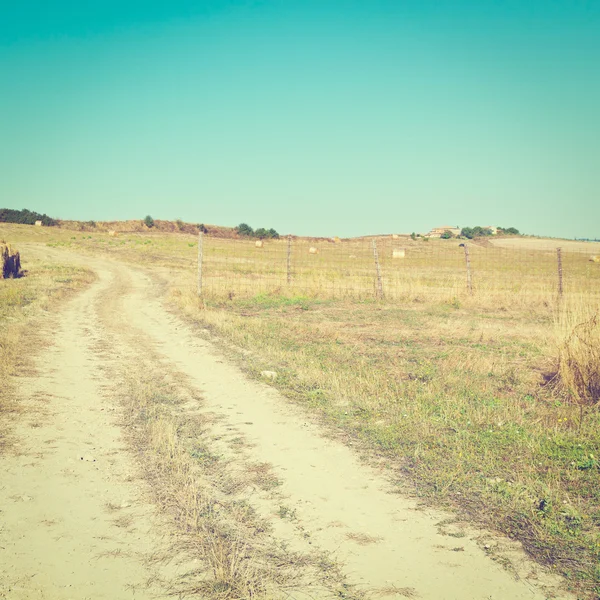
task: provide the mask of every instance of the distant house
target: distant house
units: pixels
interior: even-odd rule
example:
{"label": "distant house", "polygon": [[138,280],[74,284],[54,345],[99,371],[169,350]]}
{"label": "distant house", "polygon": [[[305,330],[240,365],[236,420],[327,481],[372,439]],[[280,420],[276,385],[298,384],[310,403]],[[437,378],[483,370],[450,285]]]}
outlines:
{"label": "distant house", "polygon": [[497,235],[498,233],[498,228],[493,226],[487,226],[483,228],[489,230],[490,230],[492,235]]}
{"label": "distant house", "polygon": [[433,238],[439,238],[447,231],[451,232],[453,236],[459,236],[462,230],[458,227],[452,226],[443,226],[441,227],[437,227],[432,229],[426,236]]}

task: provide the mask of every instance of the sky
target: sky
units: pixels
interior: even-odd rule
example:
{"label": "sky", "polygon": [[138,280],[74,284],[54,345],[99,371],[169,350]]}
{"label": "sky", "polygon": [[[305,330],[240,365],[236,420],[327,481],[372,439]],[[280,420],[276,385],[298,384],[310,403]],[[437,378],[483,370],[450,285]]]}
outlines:
{"label": "sky", "polygon": [[442,225],[477,225],[514,226],[526,233],[559,237],[600,237],[600,0],[87,0],[0,0],[0,207],[27,208],[62,219],[103,220],[157,218],[230,226],[245,222],[254,227],[273,227],[282,234],[344,236],[427,230]]}

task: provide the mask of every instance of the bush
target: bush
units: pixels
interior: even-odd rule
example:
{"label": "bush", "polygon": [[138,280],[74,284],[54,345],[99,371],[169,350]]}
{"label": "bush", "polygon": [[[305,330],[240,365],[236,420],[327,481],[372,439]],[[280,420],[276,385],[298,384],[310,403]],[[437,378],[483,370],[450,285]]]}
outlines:
{"label": "bush", "polygon": [[263,239],[267,237],[268,237],[268,233],[266,229],[262,228],[260,228],[254,231],[254,236],[260,238],[258,239]]}
{"label": "bush", "polygon": [[270,238],[271,239],[279,239],[280,236],[276,230],[272,228],[268,229],[262,227],[255,230],[247,224],[242,223],[236,227],[235,230],[239,235],[251,237],[256,237],[260,239]]}
{"label": "bush", "polygon": [[472,228],[470,227],[466,227],[462,228],[460,235],[468,239],[472,239],[476,237],[484,237],[493,235],[491,229],[486,227],[476,226]]}
{"label": "bush", "polygon": [[557,320],[558,340],[558,373],[561,383],[572,400],[581,407],[582,414],[585,407],[600,407],[600,310],[598,306],[587,305],[580,301],[579,305],[574,303],[563,306]]}
{"label": "bush", "polygon": [[252,236],[254,235],[254,231],[252,227],[245,223],[240,223],[235,229],[235,230],[239,235],[246,236]]}
{"label": "bush", "polygon": [[201,223],[197,225],[198,231],[204,233],[204,234],[208,233],[208,229],[206,227],[203,223]]}
{"label": "bush", "polygon": [[149,215],[147,215],[144,220],[144,224],[149,228],[155,227],[154,226],[155,224],[153,218]]}
{"label": "bush", "polygon": [[440,235],[441,239],[450,239],[454,237],[453,233],[451,231],[447,230],[446,230]]}
{"label": "bush", "polygon": [[499,234],[500,233],[512,235],[520,235],[520,234],[519,230],[513,227],[505,228],[498,227]]}
{"label": "bush", "polygon": [[176,224],[178,228],[180,231],[183,230],[184,226],[184,224],[182,220],[181,219],[177,219],[176,222]]}

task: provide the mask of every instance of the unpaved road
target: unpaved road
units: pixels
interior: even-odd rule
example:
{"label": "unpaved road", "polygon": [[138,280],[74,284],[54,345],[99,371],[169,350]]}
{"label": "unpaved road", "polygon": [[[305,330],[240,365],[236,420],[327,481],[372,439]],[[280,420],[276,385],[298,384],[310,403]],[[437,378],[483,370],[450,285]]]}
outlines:
{"label": "unpaved road", "polygon": [[[184,559],[159,566],[149,558],[165,551],[169,525],[153,506],[121,427],[118,405],[112,398],[114,363],[123,369],[140,354],[156,356],[157,364],[185,380],[203,399],[197,409],[212,417],[214,451],[226,453],[243,440],[240,470],[249,462],[270,464],[280,483],[274,492],[248,491],[246,500],[273,523],[273,533],[295,550],[320,550],[337,560],[348,581],[369,597],[462,600],[529,600],[570,596],[556,591],[558,581],[549,576],[506,541],[443,523],[449,516],[419,509],[413,501],[394,494],[383,473],[361,461],[354,450],[324,435],[317,424],[266,384],[249,380],[236,366],[224,358],[203,332],[194,331],[163,307],[159,291],[149,274],[138,268],[71,255],[70,260],[83,262],[98,272],[97,282],[67,304],[58,316],[49,316],[45,325],[52,344],[38,353],[35,375],[20,379],[21,398],[27,410],[16,429],[16,450],[0,458],[0,598],[57,600],[163,598],[169,593],[169,583],[188,567]],[[492,550],[513,563],[509,571],[491,559]],[[313,589],[312,597],[333,597],[335,592]],[[30,247],[30,252],[60,252]]]}

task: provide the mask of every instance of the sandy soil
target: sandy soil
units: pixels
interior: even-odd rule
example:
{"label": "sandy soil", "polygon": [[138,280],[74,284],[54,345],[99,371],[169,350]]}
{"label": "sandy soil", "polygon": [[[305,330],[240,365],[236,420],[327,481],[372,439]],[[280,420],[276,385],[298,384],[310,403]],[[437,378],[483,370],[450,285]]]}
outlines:
{"label": "sandy soil", "polygon": [[198,409],[212,416],[215,447],[222,453],[243,438],[240,469],[251,463],[270,463],[281,484],[274,492],[249,491],[247,500],[274,523],[274,533],[294,549],[323,551],[338,561],[349,582],[371,597],[464,600],[569,598],[556,590],[561,582],[527,559],[514,543],[452,522],[448,515],[419,508],[414,501],[398,495],[386,479],[384,469],[364,464],[355,450],[328,436],[299,408],[291,405],[268,384],[250,380],[218,351],[205,332],[191,329],[162,305],[161,290],[147,272],[120,264],[71,256],[71,260],[85,262],[99,273],[97,283],[66,305],[60,315],[48,318],[47,326],[53,345],[39,352],[36,375],[21,379],[22,400],[28,409],[17,430],[16,452],[1,457],[0,510],[0,599],[158,598],[167,596],[169,582],[186,566],[177,560],[158,571],[149,558],[166,550],[162,534],[169,530],[148,499],[147,488],[121,430],[118,405],[111,397],[111,363],[133,361],[137,352],[151,353],[204,398]]}

